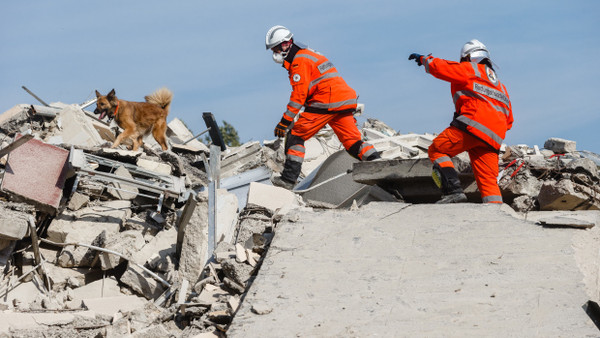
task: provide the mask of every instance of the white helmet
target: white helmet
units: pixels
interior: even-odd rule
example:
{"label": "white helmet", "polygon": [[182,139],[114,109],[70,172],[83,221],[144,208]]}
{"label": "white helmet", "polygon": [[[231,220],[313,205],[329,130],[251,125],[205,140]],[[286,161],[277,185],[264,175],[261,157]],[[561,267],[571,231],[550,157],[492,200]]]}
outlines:
{"label": "white helmet", "polygon": [[283,42],[288,41],[292,39],[293,35],[287,28],[283,26],[277,25],[269,29],[266,35],[266,49],[268,50],[282,43]]}
{"label": "white helmet", "polygon": [[472,39],[463,45],[460,56],[462,60],[465,57],[470,56],[471,62],[475,62],[478,63],[482,60],[486,58],[491,61],[490,55],[485,45],[476,39]]}

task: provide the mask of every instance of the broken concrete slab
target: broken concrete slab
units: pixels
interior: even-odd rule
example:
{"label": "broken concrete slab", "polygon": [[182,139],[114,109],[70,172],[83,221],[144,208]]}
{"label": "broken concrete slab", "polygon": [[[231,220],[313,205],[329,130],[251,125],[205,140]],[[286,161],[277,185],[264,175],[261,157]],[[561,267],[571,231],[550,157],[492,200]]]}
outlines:
{"label": "broken concrete slab", "polygon": [[[31,139],[10,153],[6,171],[2,180],[1,189],[19,197],[32,204],[44,212],[55,213],[60,204],[67,172],[67,160],[69,155],[69,151],[45,143],[39,140]],[[45,165],[36,165],[42,163]]]}
{"label": "broken concrete slab", "polygon": [[[173,146],[184,147],[196,152],[200,151],[203,152],[208,153],[209,151],[208,147],[203,143],[196,139],[192,139],[194,136],[184,123],[184,122],[177,118],[175,118],[168,123],[167,136],[175,142]],[[185,144],[183,143],[188,142]]]}
{"label": "broken concrete slab", "polygon": [[[115,187],[107,189],[107,192],[114,197],[121,200],[132,200],[138,195],[139,191],[137,187],[133,185],[120,182],[111,182],[110,186]],[[116,176],[124,178],[128,180],[133,180],[133,177],[129,171],[123,166],[119,166],[114,173]]]}
{"label": "broken concrete slab", "polygon": [[61,325],[62,326],[70,324],[79,316],[84,316],[88,318],[95,318],[95,313],[92,311],[80,311],[73,313],[27,313],[5,312],[0,312],[0,335],[8,335],[12,336],[13,330],[20,330],[42,328],[49,326]]}
{"label": "broken concrete slab", "polygon": [[[435,184],[431,176],[433,167],[431,161],[427,158],[411,159],[391,160],[364,162],[354,162],[352,168],[352,177],[354,181],[366,184],[375,184],[390,192],[397,192],[406,202],[415,203],[431,203],[437,201],[441,196],[441,191]],[[455,156],[452,160],[459,174],[462,186],[470,201],[481,201],[478,191],[472,192],[466,190],[474,182],[474,178],[470,170],[469,162],[464,160],[461,156]]]}
{"label": "broken concrete slab", "polygon": [[84,207],[88,204],[90,200],[90,196],[75,191],[70,197],[67,206],[68,210],[75,211],[79,210]]}
{"label": "broken concrete slab", "polygon": [[[573,258],[578,254],[572,246],[573,235],[589,230],[571,229],[548,229],[514,217],[505,207],[480,204],[433,205],[373,202],[354,211],[300,212],[298,222],[279,222],[277,234],[258,273],[227,332],[228,337],[267,336],[370,336],[401,332],[405,336],[462,336],[596,336],[597,328],[581,307],[590,299],[581,283],[583,275]],[[266,311],[261,316],[252,311],[253,304],[265,304]],[[338,314],[335,321],[327,320],[333,312]],[[472,219],[477,219],[477,226],[473,227]]]}
{"label": "broken concrete slab", "polygon": [[133,260],[138,263],[143,265],[152,259],[154,255],[158,255],[162,259],[166,259],[166,256],[174,254],[176,250],[177,230],[174,226],[170,228],[160,231],[142,248],[133,254]]}
{"label": "broken concrete slab", "polygon": [[216,234],[217,242],[224,241],[230,243],[232,243],[235,232],[238,219],[238,201],[236,195],[230,193],[226,190],[222,189],[217,189],[217,194],[216,209],[217,213],[216,218],[217,225],[216,226]]}
{"label": "broken concrete slab", "polygon": [[129,296],[123,295],[119,296],[96,298],[87,298],[83,300],[83,305],[89,310],[101,315],[112,317],[116,312],[127,312],[142,308],[148,302],[144,298],[136,296]]}
{"label": "broken concrete slab", "polygon": [[[190,217],[185,224],[179,223],[181,238],[181,250],[179,262],[179,273],[181,278],[185,279],[194,284],[198,281],[205,265],[212,253],[208,253],[208,198],[206,193],[200,193],[196,198],[197,202],[192,212],[186,217]],[[177,240],[180,241],[179,235]]]}
{"label": "broken concrete slab", "polygon": [[66,105],[60,112],[56,118],[56,122],[59,128],[55,130],[53,134],[48,136],[46,140],[50,144],[58,145],[61,144],[66,144],[89,147],[98,146],[105,142],[100,135],[86,114],[76,105]]}
{"label": "broken concrete slab", "polygon": [[271,214],[275,214],[279,210],[288,210],[295,207],[300,206],[296,195],[292,192],[283,188],[277,187],[270,185],[255,182],[251,182],[249,188],[247,203],[247,207],[259,207],[268,210]]}
{"label": "broken concrete slab", "polygon": [[262,149],[258,141],[246,143],[238,147],[230,148],[222,155],[221,164],[221,173],[220,177],[224,178],[237,175],[248,170],[256,168],[262,165],[262,154],[261,156]]}
{"label": "broken concrete slab", "polygon": [[125,272],[119,279],[120,282],[128,286],[138,294],[150,300],[153,300],[159,297],[164,291],[164,286],[145,271],[133,264],[129,263]]}
{"label": "broken concrete slab", "polygon": [[[118,253],[126,257],[131,258],[142,249],[145,243],[142,233],[136,230],[128,230],[108,235],[104,244],[104,248]],[[114,269],[118,265],[125,260],[124,258],[107,252],[103,252],[99,254],[101,267],[104,270]],[[137,263],[141,262],[135,261]]]}
{"label": "broken concrete slab", "polygon": [[598,192],[594,188],[575,183],[567,179],[563,179],[557,182],[552,180],[544,182],[537,198],[540,206],[540,210],[600,210],[600,199],[597,198]]}
{"label": "broken concrete slab", "polygon": [[266,166],[262,166],[257,168],[246,171],[238,175],[225,178],[220,181],[220,188],[234,194],[238,201],[238,210],[243,210],[246,206],[250,182],[254,182],[266,184],[270,184],[271,171]]}
{"label": "broken concrete slab", "polygon": [[30,222],[33,222],[33,215],[26,213],[10,209],[0,204],[0,238],[12,240],[19,240],[26,236],[28,232]]}
{"label": "broken concrete slab", "polygon": [[119,283],[116,278],[112,276],[107,276],[109,277],[89,282],[79,287],[74,288],[71,290],[72,296],[71,300],[67,302],[67,307],[73,309],[82,307],[82,303],[84,299],[91,299],[109,297],[115,297],[124,296],[120,289]]}
{"label": "broken concrete slab", "polygon": [[161,174],[167,175],[171,175],[172,171],[172,169],[170,165],[166,163],[158,162],[147,159],[142,158],[138,158],[136,165],[141,168],[144,169]]}

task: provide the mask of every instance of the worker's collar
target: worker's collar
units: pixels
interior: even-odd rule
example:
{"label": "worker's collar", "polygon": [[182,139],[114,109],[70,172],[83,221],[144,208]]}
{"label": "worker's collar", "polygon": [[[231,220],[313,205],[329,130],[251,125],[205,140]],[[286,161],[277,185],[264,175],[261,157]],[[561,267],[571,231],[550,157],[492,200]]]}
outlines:
{"label": "worker's collar", "polygon": [[304,48],[294,43],[293,42],[286,57],[282,66],[286,69],[289,70],[297,52]]}

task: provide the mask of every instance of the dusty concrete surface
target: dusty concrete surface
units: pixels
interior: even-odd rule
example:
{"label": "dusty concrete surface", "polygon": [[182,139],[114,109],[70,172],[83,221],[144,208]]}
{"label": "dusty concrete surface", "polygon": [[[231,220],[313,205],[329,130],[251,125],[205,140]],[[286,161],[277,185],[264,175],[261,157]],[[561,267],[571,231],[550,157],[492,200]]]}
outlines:
{"label": "dusty concrete surface", "polygon": [[582,307],[591,297],[586,293],[583,274],[578,267],[576,256],[581,255],[573,245],[573,239],[587,230],[564,228],[546,228],[520,218],[507,206],[473,204],[441,205],[373,202],[354,211],[300,211],[278,225],[275,237],[255,281],[251,286],[227,333],[227,337],[363,337],[367,336],[396,337],[482,336],[557,337],[598,337],[600,333]]}

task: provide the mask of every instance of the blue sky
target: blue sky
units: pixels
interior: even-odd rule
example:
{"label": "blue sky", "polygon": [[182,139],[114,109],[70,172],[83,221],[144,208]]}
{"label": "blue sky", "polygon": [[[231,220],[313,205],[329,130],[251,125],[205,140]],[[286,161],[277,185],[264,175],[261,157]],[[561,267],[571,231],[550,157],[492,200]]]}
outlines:
{"label": "blue sky", "polygon": [[195,132],[205,130],[201,112],[211,111],[220,123],[225,120],[236,128],[242,141],[273,139],[273,130],[284,110],[291,90],[285,70],[273,62],[264,45],[265,32],[273,25],[284,25],[294,32],[296,41],[304,42],[330,59],[349,85],[355,89],[366,109],[360,123],[367,118],[377,118],[402,133],[439,133],[450,123],[454,109],[448,83],[435,79],[407,58],[412,51],[457,61],[461,46],[473,37],[487,44],[501,80],[507,87],[512,100],[515,123],[505,140],[507,144],[543,145],[547,138],[558,137],[577,141],[577,149],[600,153],[599,71],[595,59],[600,53],[600,1],[387,1],[178,1],[60,1],[12,1],[3,3],[0,13],[0,113],[19,103],[39,104],[20,87],[26,86],[47,102],[80,103],[92,98],[96,89],[105,94],[114,88],[120,99],[139,101],[156,89],[165,86],[175,92],[169,120],[179,117]]}

